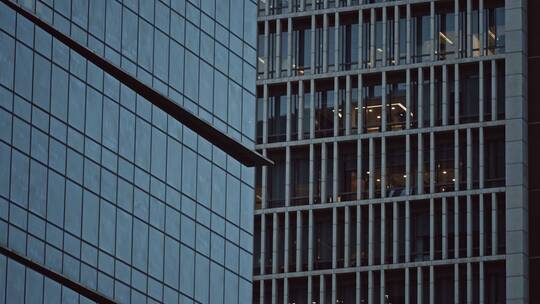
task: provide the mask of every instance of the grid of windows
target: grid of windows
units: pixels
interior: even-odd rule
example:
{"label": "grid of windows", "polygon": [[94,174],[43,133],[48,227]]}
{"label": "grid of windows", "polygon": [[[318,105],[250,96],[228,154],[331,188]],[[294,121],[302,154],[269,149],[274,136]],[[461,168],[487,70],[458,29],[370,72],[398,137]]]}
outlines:
{"label": "grid of windows", "polygon": [[259,1],[257,107],[257,148],[277,165],[258,170],[256,181],[254,276],[254,303],[502,303],[506,300],[507,242],[509,205],[516,203],[506,194],[508,159],[507,94],[508,60],[505,50],[505,1],[316,1]]}
{"label": "grid of windows", "polygon": [[[121,303],[251,303],[254,171],[242,165],[191,131],[58,41],[0,3],[0,167],[4,169],[0,179],[0,243]],[[253,145],[255,140],[255,88],[256,4],[248,0],[214,1],[55,1],[23,1],[23,5],[45,20],[190,110],[220,129],[248,145]],[[25,296],[25,290],[34,280],[45,295],[42,300],[66,294],[66,301],[85,302],[82,298],[38,275],[3,257],[0,261],[0,276],[0,302],[19,303]]]}

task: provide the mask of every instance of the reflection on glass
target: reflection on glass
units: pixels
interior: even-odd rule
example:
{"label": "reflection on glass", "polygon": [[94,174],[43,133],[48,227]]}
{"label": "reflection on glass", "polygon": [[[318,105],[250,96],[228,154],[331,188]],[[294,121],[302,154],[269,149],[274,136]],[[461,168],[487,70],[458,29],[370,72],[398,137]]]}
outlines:
{"label": "reflection on glass", "polygon": [[329,87],[318,89],[315,95],[315,137],[325,137],[333,135],[334,121],[334,102],[335,96],[333,87],[330,83],[331,88]]}
{"label": "reflection on glass", "polygon": [[487,33],[486,37],[487,41],[486,48],[487,46],[488,55],[504,52],[505,44],[505,21],[504,6],[502,7],[491,7],[486,9],[486,23]]}
{"label": "reflection on glass", "polygon": [[269,166],[267,172],[268,172],[267,183],[267,208],[281,207],[285,205],[285,155],[284,150],[276,150],[269,154],[269,158],[274,162],[274,166]]}
{"label": "reflection on glass", "polygon": [[264,31],[263,33],[259,33],[257,41],[257,79],[261,79],[263,76],[266,63],[266,59],[264,55],[265,47],[265,39]]}
{"label": "reflection on glass", "polygon": [[280,91],[276,90],[273,95],[269,97],[268,104],[268,142],[277,142],[285,140],[286,132],[286,126],[287,104],[286,94],[283,89]]}
{"label": "reflection on glass", "polygon": [[435,145],[435,185],[436,187],[435,191],[439,192],[443,192],[452,191],[454,188],[454,183],[455,179],[454,172],[454,137],[452,133],[441,133],[437,138]]}
{"label": "reflection on glass", "polygon": [[292,151],[291,156],[291,205],[303,205],[308,204],[309,200],[309,149],[302,147],[304,148],[299,148]]}
{"label": "reflection on glass", "polygon": [[362,92],[364,103],[363,109],[364,115],[364,127],[366,132],[379,132],[381,125],[381,114],[382,102],[381,104],[382,96],[382,88],[380,84],[368,84],[362,88]]}
{"label": "reflection on glass", "polygon": [[396,137],[388,139],[386,149],[387,153],[386,160],[387,168],[386,189],[386,193],[388,197],[405,195],[404,191],[405,189],[405,184],[407,177],[405,167],[405,137]]}
{"label": "reflection on glass", "polygon": [[345,143],[341,144],[339,151],[338,171],[340,174],[338,177],[339,191],[337,199],[338,202],[343,201],[356,200],[357,184],[357,142],[355,141],[353,142]]}
{"label": "reflection on glass", "polygon": [[381,21],[376,21],[375,24],[375,66],[379,67],[383,65],[382,59],[383,57],[383,36],[382,38],[383,30],[383,22]]}
{"label": "reflection on glass", "polygon": [[400,130],[405,128],[406,112],[407,111],[406,104],[406,83],[401,79],[396,79],[395,81],[387,84],[388,103],[386,108],[387,112],[387,120],[388,130]]}
{"label": "reflection on glass", "polygon": [[346,24],[340,26],[339,34],[339,38],[340,50],[342,50],[339,56],[340,60],[340,70],[345,70],[356,69],[358,62],[358,24]]}
{"label": "reflection on glass", "polygon": [[455,16],[453,12],[442,12],[436,15],[436,23],[438,27],[437,31],[438,35],[436,36],[437,42],[438,40],[437,52],[439,59],[444,60],[450,55],[455,53],[457,41],[455,35]]}
{"label": "reflection on glass", "polygon": [[431,44],[430,41],[430,15],[421,15],[412,18],[411,23],[413,30],[412,30],[415,52],[414,51],[416,62],[421,62],[429,60]]}
{"label": "reflection on glass", "polygon": [[301,24],[298,28],[293,31],[292,36],[292,44],[291,48],[292,52],[292,69],[294,75],[302,75],[310,73],[311,57],[311,31],[308,24]]}

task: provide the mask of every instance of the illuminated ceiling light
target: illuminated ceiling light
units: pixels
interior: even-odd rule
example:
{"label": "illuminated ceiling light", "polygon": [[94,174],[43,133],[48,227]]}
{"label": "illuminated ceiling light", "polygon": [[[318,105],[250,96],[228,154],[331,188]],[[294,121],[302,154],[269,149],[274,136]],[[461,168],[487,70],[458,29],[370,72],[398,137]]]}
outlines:
{"label": "illuminated ceiling light", "polygon": [[382,180],[378,179],[375,181],[379,182]]}
{"label": "illuminated ceiling light", "polygon": [[377,51],[382,53],[384,51],[380,48],[377,48]]}
{"label": "illuminated ceiling light", "polygon": [[373,112],[373,110],[371,109],[367,110],[370,112]]}
{"label": "illuminated ceiling light", "polygon": [[455,182],[455,178],[453,178],[452,181]]}
{"label": "illuminated ceiling light", "polygon": [[407,178],[407,177],[406,173],[404,176],[403,174],[403,178]]}
{"label": "illuminated ceiling light", "polygon": [[381,116],[379,115],[378,114],[377,119],[381,119]]}
{"label": "illuminated ceiling light", "polygon": [[366,171],[367,175],[371,174],[370,173],[370,171]]}
{"label": "illuminated ceiling light", "polygon": [[258,57],[259,62],[262,62],[260,63],[265,64],[265,62],[263,58],[262,57]]}
{"label": "illuminated ceiling light", "polygon": [[448,38],[444,33],[440,32],[439,31],[439,36],[445,40],[450,44],[452,45],[454,44],[453,41]]}
{"label": "illuminated ceiling light", "polygon": [[445,170],[441,172],[443,173],[441,174],[447,174],[447,171]]}
{"label": "illuminated ceiling light", "polygon": [[395,106],[393,106],[392,105],[391,110],[395,110]]}

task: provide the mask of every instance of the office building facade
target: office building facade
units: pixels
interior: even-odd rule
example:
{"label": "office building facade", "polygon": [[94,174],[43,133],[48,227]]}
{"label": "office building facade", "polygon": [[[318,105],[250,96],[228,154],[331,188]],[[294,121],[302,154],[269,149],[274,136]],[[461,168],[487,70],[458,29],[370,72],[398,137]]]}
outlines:
{"label": "office building facade", "polygon": [[[539,277],[529,266],[529,236],[532,247],[535,240],[529,233],[529,189],[528,142],[534,152],[534,123],[528,124],[528,90],[538,90],[527,74],[527,0],[399,0],[395,1],[359,0],[258,0],[257,123],[257,149],[276,163],[273,167],[264,167],[256,172],[255,238],[253,299],[257,303],[532,303]],[[537,229],[531,212],[531,230]],[[529,10],[530,19],[538,18]]]}
{"label": "office building facade", "polygon": [[[89,303],[91,297],[83,296],[77,290],[106,301],[121,303],[250,303],[252,295],[252,269],[254,170],[213,144],[215,140],[235,143],[230,148],[232,154],[255,148],[256,3],[250,0],[76,0],[24,0],[17,3],[71,39],[140,80],[138,92],[112,73],[84,57],[78,50],[16,11],[5,1],[0,2],[0,181],[0,303]],[[164,109],[169,105],[143,98],[143,93],[166,96],[180,107],[196,114],[190,125],[205,125],[199,119],[211,123],[203,130],[189,128]],[[218,138],[200,137],[198,131],[208,134],[223,134]]]}

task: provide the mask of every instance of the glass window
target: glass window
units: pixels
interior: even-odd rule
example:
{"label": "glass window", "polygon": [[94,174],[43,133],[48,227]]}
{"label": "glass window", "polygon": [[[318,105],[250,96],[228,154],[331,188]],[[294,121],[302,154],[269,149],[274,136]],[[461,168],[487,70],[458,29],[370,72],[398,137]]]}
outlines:
{"label": "glass window", "polygon": [[12,158],[11,162],[12,167],[11,186],[11,199],[22,206],[26,206],[28,199],[28,183],[29,161],[28,157],[27,157],[16,150],[12,150]]}
{"label": "glass window", "polygon": [[487,31],[486,40],[487,38],[486,48],[487,46],[488,55],[504,52],[505,46],[505,14],[504,3],[500,3],[503,1],[496,1],[488,4],[485,13],[485,22],[486,26],[484,27]]}
{"label": "glass window", "polygon": [[49,170],[48,175],[48,185],[47,208],[47,220],[59,226],[63,226],[64,222],[64,204],[65,182],[65,178],[51,170]]}
{"label": "glass window", "polygon": [[267,204],[267,208],[271,208],[284,206],[285,200],[285,154],[283,150],[277,150],[269,154],[269,158],[274,162],[274,166],[268,167],[267,196],[268,203]]}
{"label": "glass window", "polygon": [[83,207],[82,230],[82,238],[86,241],[93,245],[97,246],[98,238],[97,232],[98,232],[99,205],[98,197],[90,192],[85,190],[83,194]]}
{"label": "glass window", "polygon": [[122,17],[122,54],[133,61],[136,61],[137,57],[137,15],[130,10],[124,7]]}
{"label": "glass window", "polygon": [[166,270],[164,273],[164,282],[169,285],[174,287],[178,286],[179,282],[179,272],[183,271],[174,271],[180,268],[179,244],[177,241],[166,236],[165,240],[164,265]]}
{"label": "glass window", "polygon": [[210,303],[224,303],[223,294],[224,296],[224,283],[225,279],[224,272],[224,268],[221,266],[211,261],[210,266]]}
{"label": "glass window", "polygon": [[[39,162],[32,161],[30,167],[30,174],[29,197],[29,209],[44,217],[46,211],[47,175],[47,171],[46,167],[38,163]],[[9,151],[5,151],[1,151],[6,153],[2,155],[7,155],[9,158]],[[80,217],[76,219],[78,220],[80,226]],[[9,166],[2,166],[5,168],[9,168]],[[2,185],[8,185],[6,183]],[[1,164],[4,165],[4,162]]]}
{"label": "glass window", "polygon": [[142,19],[139,18],[138,37],[138,64],[140,65],[148,71],[152,71],[153,61],[153,44],[148,42],[153,41],[154,34],[154,30],[152,25]]}
{"label": "glass window", "polygon": [[196,165],[197,167],[196,154],[192,150],[184,146],[183,148],[182,175],[182,191],[187,195],[195,199],[196,193]]}
{"label": "glass window", "polygon": [[211,184],[211,163],[204,158],[199,156],[198,158],[197,171],[197,196],[198,202],[209,208],[210,208],[210,202],[211,192],[208,191],[208,188]]}
{"label": "glass window", "polygon": [[111,45],[115,49],[120,49],[121,27],[120,23],[122,19],[121,16],[122,11],[122,7],[120,3],[116,1],[111,1],[106,3],[106,27],[105,25],[106,31],[105,40],[107,44]]}
{"label": "glass window", "polygon": [[[33,56],[32,51],[21,43],[16,43],[16,54],[15,77],[15,92],[16,92],[28,100],[31,100],[32,94],[32,78]],[[9,59],[8,62],[9,65]]]}
{"label": "glass window", "polygon": [[185,95],[194,101],[198,100],[199,94],[198,90],[199,86],[198,84],[199,74],[199,58],[190,52],[186,52],[186,62],[185,71],[186,75],[190,75],[190,77],[185,78],[184,91]]}
{"label": "glass window", "polygon": [[200,81],[199,79],[200,88],[199,105],[203,107],[207,110],[211,112],[214,104],[213,100],[214,78],[214,72],[213,67],[200,60]]}
{"label": "glass window", "polygon": [[319,82],[316,86],[317,90],[315,93],[315,137],[325,137],[333,135],[334,125],[334,106],[335,98],[333,81],[328,82]]}
{"label": "glass window", "polygon": [[188,247],[181,244],[180,249],[180,269],[183,269],[180,272],[180,291],[188,295],[193,296],[194,284],[194,275],[195,267],[194,251]]}
{"label": "glass window", "polygon": [[339,151],[338,165],[338,169],[339,175],[337,176],[338,180],[339,189],[337,201],[348,201],[356,199],[357,185],[357,142],[355,141],[353,142],[340,144]]}
{"label": "glass window", "polygon": [[100,205],[100,211],[99,234],[99,247],[109,253],[114,255],[115,241],[115,234],[110,232],[115,231],[116,221],[116,208],[111,205],[103,200],[101,200]]}
{"label": "glass window", "polygon": [[195,299],[204,303],[208,303],[209,285],[209,275],[210,271],[209,260],[205,257],[199,254],[196,254],[195,265],[196,270],[195,273]]}
{"label": "glass window", "polygon": [[[33,84],[34,100],[34,104],[38,105],[44,109],[49,111],[50,93],[51,86],[50,81],[51,65],[49,61],[42,57],[38,55],[34,55],[35,59],[34,66],[34,79]],[[1,62],[2,66],[7,66],[7,63]]]}
{"label": "glass window", "polygon": [[134,266],[140,269],[146,269],[148,258],[148,226],[143,222],[136,218],[135,218],[133,222],[133,240],[132,257]]}
{"label": "glass window", "polygon": [[284,87],[275,87],[270,94],[268,101],[268,142],[275,142],[284,141],[286,137],[286,132],[287,104],[287,100],[286,91]]}
{"label": "glass window", "polygon": [[216,0],[216,17],[217,21],[226,26],[229,25],[229,14],[230,0],[224,0],[220,1]]}
{"label": "glass window", "polygon": [[430,15],[427,13],[423,14],[419,14],[411,19],[411,23],[413,39],[414,57],[416,62],[421,62],[429,60],[430,55],[431,51],[430,28]]}

